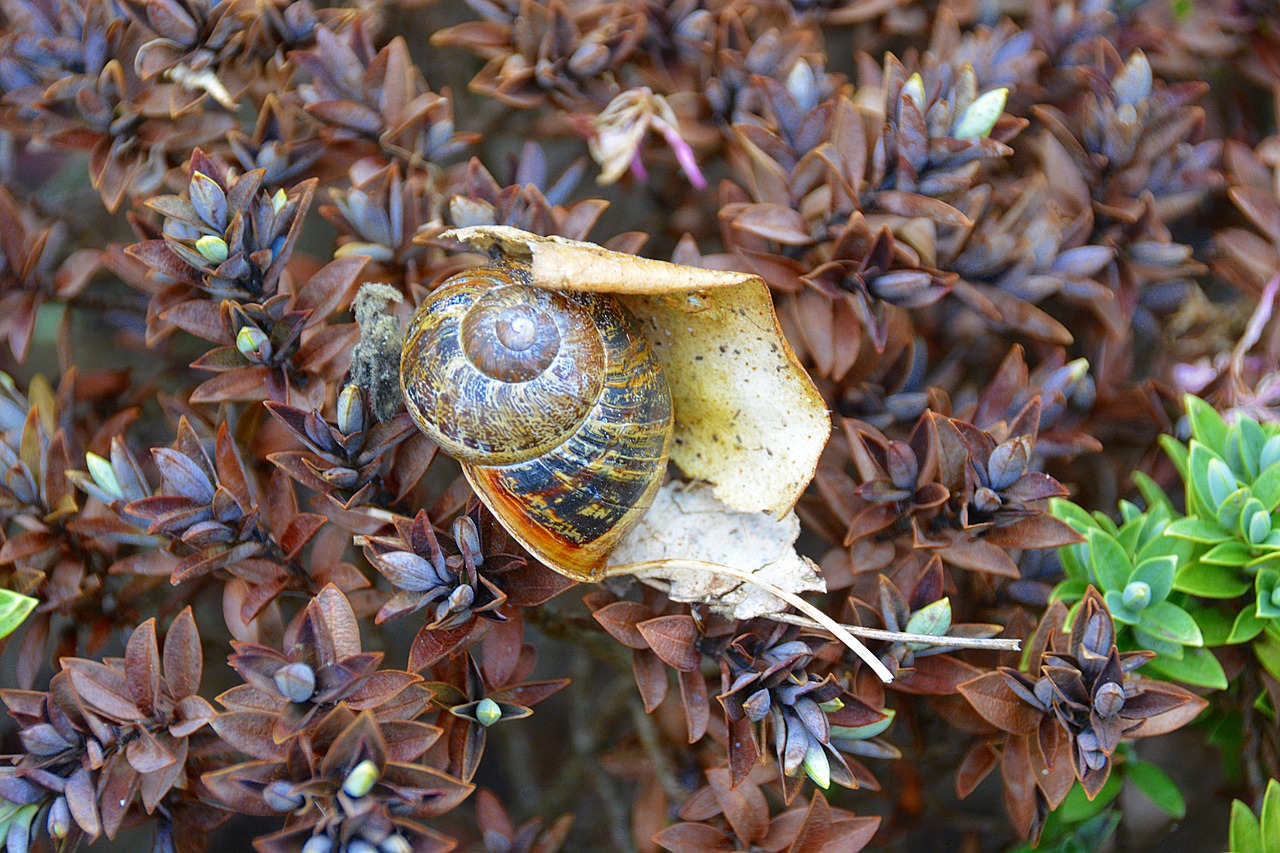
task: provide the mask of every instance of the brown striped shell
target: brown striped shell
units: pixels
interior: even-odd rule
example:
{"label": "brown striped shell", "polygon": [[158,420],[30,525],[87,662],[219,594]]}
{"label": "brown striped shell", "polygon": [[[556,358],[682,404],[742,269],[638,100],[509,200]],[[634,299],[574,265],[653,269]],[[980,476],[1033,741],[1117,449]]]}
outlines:
{"label": "brown striped shell", "polygon": [[541,561],[578,581],[600,577],[609,552],[648,509],[665,474],[672,433],[672,404],[666,380],[649,343],[625,308],[607,294],[557,292],[533,287],[525,267],[505,263],[454,275],[428,297],[411,319],[402,354],[401,381],[408,410],[419,427],[460,463],[473,488],[505,528]]}

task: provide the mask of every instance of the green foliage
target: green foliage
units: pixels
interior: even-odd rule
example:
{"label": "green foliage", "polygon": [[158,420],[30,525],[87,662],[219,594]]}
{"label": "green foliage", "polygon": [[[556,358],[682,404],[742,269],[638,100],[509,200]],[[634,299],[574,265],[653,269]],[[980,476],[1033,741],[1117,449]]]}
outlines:
{"label": "green foliage", "polygon": [[1238,800],[1233,801],[1229,829],[1230,853],[1275,853],[1280,850],[1280,782],[1273,779],[1268,782],[1260,817],[1254,815],[1248,805]]}
{"label": "green foliage", "polygon": [[1174,819],[1182,819],[1186,813],[1185,800],[1173,780],[1156,765],[1138,760],[1127,745],[1120,749],[1130,757],[1119,765],[1094,799],[1089,799],[1083,787],[1077,783],[1059,806],[1048,816],[1039,846],[1024,844],[1014,848],[1013,853],[1092,853],[1104,848],[1110,840],[1120,820],[1120,813],[1114,806],[1126,783],[1130,783],[1160,809]]}
{"label": "green foliage", "polygon": [[6,637],[22,624],[22,623],[40,602],[36,599],[7,589],[0,589],[0,638]]}
{"label": "green foliage", "polygon": [[1208,645],[1228,645],[1252,642],[1256,657],[1272,675],[1280,674],[1280,515],[1276,511],[1280,504],[1280,425],[1260,422],[1242,414],[1230,425],[1206,403],[1192,396],[1185,398],[1192,435],[1187,445],[1167,438],[1163,444],[1185,479],[1187,516],[1168,523],[1166,534],[1195,546],[1174,577],[1174,590],[1203,598],[1238,601],[1240,609],[1231,612],[1204,609],[1195,616]]}
{"label": "green foliage", "polygon": [[1118,644],[1123,650],[1148,649],[1159,655],[1152,665],[1162,674],[1195,685],[1225,689],[1226,677],[1213,655],[1204,649],[1205,641],[1199,624],[1187,607],[1195,605],[1185,594],[1175,593],[1175,575],[1191,559],[1195,543],[1166,535],[1175,514],[1167,500],[1156,501],[1145,513],[1130,502],[1120,502],[1121,525],[1100,513],[1090,514],[1064,498],[1052,501],[1053,513],[1087,539],[1084,543],[1064,547],[1059,553],[1067,579],[1056,588],[1054,596],[1070,603],[1079,600],[1090,584],[1100,589],[1117,624]]}

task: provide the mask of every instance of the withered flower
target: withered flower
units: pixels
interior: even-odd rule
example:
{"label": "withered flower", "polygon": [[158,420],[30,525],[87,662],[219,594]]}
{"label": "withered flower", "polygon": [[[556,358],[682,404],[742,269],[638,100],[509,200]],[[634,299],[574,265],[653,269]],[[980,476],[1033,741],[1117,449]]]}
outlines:
{"label": "withered flower", "polygon": [[190,91],[205,93],[229,111],[237,108],[236,99],[229,86],[238,88],[243,84],[226,78],[243,49],[244,32],[243,7],[235,2],[220,3],[207,0],[123,0],[121,7],[152,37],[138,48],[135,66],[144,82],[163,76]]}
{"label": "withered flower", "polygon": [[690,183],[697,189],[704,189],[707,184],[698,167],[689,143],[680,134],[678,118],[666,99],[646,88],[628,90],[619,94],[592,121],[594,134],[587,140],[591,155],[603,169],[597,181],[602,184],[613,184],[629,170],[642,182],[647,176],[640,154],[640,148],[649,130],[656,130],[671,148]]}

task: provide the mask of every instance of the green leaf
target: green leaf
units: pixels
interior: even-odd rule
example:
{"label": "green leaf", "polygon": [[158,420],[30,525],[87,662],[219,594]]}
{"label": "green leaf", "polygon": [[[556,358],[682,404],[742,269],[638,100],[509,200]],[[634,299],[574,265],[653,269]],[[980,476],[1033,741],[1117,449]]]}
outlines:
{"label": "green leaf", "polygon": [[896,711],[887,707],[884,711],[885,717],[878,721],[860,726],[830,726],[831,739],[852,740],[859,740],[872,738],[878,736],[888,729],[895,717]]}
{"label": "green leaf", "polygon": [[1210,543],[1222,542],[1233,538],[1232,534],[1215,521],[1194,516],[1189,516],[1172,522],[1166,530],[1166,535],[1199,542]]}
{"label": "green leaf", "polygon": [[1240,417],[1231,430],[1230,448],[1233,461],[1239,460],[1239,469],[1250,479],[1256,478],[1259,472],[1260,455],[1266,441],[1266,434],[1256,420],[1248,417]]}
{"label": "green leaf", "polygon": [[1262,844],[1262,834],[1258,819],[1247,805],[1241,801],[1235,799],[1232,804],[1229,828],[1229,846],[1234,853],[1265,853]]}
{"label": "green leaf", "polygon": [[1065,573],[1068,577],[1088,583],[1090,579],[1090,573],[1084,562],[1088,560],[1088,546],[1084,543],[1077,543],[1061,547],[1057,551]]}
{"label": "green leaf", "polygon": [[1081,507],[1064,498],[1051,498],[1050,503],[1051,513],[1057,518],[1065,522],[1075,530],[1083,535],[1085,531],[1098,526],[1091,515]]}
{"label": "green leaf", "polygon": [[1207,598],[1218,599],[1236,598],[1247,593],[1251,586],[1250,581],[1233,568],[1209,565],[1197,562],[1184,567],[1175,575],[1174,588],[1179,591]]}
{"label": "green leaf", "polygon": [[1184,647],[1182,659],[1174,659],[1162,655],[1144,665],[1143,672],[1157,675],[1186,684],[1218,690],[1226,690],[1228,683],[1225,672],[1216,657],[1206,648]]}
{"label": "green leaf", "polygon": [[1245,607],[1236,617],[1232,625],[1231,630],[1223,644],[1229,645],[1247,642],[1257,637],[1265,628],[1268,621],[1258,616],[1256,607]]}
{"label": "green leaf", "polygon": [[1280,462],[1270,466],[1259,474],[1254,480],[1251,490],[1253,495],[1260,500],[1268,510],[1274,512],[1280,503]]}
{"label": "green leaf", "polygon": [[1164,601],[1168,596],[1172,588],[1177,562],[1176,558],[1169,556],[1161,556],[1147,559],[1136,565],[1129,582],[1138,581],[1146,583],[1150,588],[1150,602],[1154,604]]}
{"label": "green leaf", "polygon": [[1203,646],[1203,639],[1199,628],[1188,612],[1170,602],[1164,601],[1150,606],[1142,612],[1139,624],[1144,630],[1161,639],[1189,646]]}
{"label": "green leaf", "polygon": [[1280,643],[1273,638],[1270,631],[1264,629],[1263,633],[1254,641],[1253,646],[1254,653],[1263,667],[1272,677],[1280,679]]}
{"label": "green leaf", "polygon": [[1127,582],[1133,568],[1128,555],[1117,539],[1109,534],[1100,530],[1090,530],[1085,533],[1090,551],[1090,568],[1104,590],[1122,590]]}
{"label": "green leaf", "polygon": [[1089,800],[1084,790],[1077,782],[1054,813],[1060,815],[1064,823],[1071,824],[1080,823],[1098,814],[1114,801],[1123,788],[1123,782],[1119,774],[1113,773],[1093,800]]}
{"label": "green leaf", "polygon": [[1148,512],[1152,512],[1158,507],[1163,507],[1171,513],[1173,509],[1168,497],[1163,490],[1151,477],[1140,471],[1135,471],[1131,476],[1133,482],[1139,491],[1148,507]]}
{"label": "green leaf", "polygon": [[1142,531],[1141,524],[1136,524],[1131,522],[1120,528],[1117,538],[1126,554],[1132,556],[1139,546]]}
{"label": "green leaf", "polygon": [[1226,449],[1228,429],[1224,420],[1211,405],[1196,397],[1188,394],[1184,398],[1193,437],[1220,456],[1224,454]]}
{"label": "green leaf", "polygon": [[[908,633],[924,634],[932,636],[944,636],[951,626],[952,614],[949,598],[944,597],[922,608],[911,616],[904,630]],[[926,648],[927,644],[919,643],[912,643],[908,647],[918,650]]]}
{"label": "green leaf", "polygon": [[1175,466],[1182,480],[1186,482],[1188,478],[1189,450],[1187,446],[1170,435],[1162,435],[1158,437],[1160,444]]}
{"label": "green leaf", "polygon": [[20,626],[27,617],[39,603],[37,599],[6,589],[0,589],[0,638],[7,636]]}
{"label": "green leaf", "polygon": [[[1189,478],[1187,507],[1188,513],[1204,518],[1216,518],[1218,514],[1219,502],[1213,499],[1214,490],[1221,492],[1224,500],[1229,492],[1236,490],[1238,486],[1231,481],[1233,477],[1221,457],[1199,441],[1193,440],[1190,445],[1188,474]],[[1214,487],[1210,488],[1210,467],[1215,468]]]}
{"label": "green leaf", "polygon": [[1263,849],[1272,853],[1280,850],[1280,782],[1272,778],[1268,783],[1262,809],[1260,823]]}
{"label": "green leaf", "polygon": [[1119,537],[1119,528],[1113,520],[1108,514],[1101,511],[1094,511],[1092,515],[1095,521],[1095,526],[1114,537]]}
{"label": "green leaf", "polygon": [[1179,643],[1168,641],[1147,633],[1140,627],[1135,625],[1132,630],[1133,636],[1139,647],[1158,653],[1158,660],[1180,661],[1184,655],[1187,647]]}
{"label": "green leaf", "polygon": [[1113,589],[1104,592],[1104,599],[1115,621],[1119,623],[1130,625],[1135,625],[1141,620],[1141,613],[1125,606],[1122,592]]}
{"label": "green leaf", "polygon": [[1199,559],[1204,562],[1212,565],[1229,566],[1243,566],[1255,558],[1250,547],[1238,540],[1233,539],[1218,544],[1214,546]]}
{"label": "green leaf", "polygon": [[1050,594],[1050,600],[1061,600],[1067,603],[1073,603],[1083,598],[1089,586],[1088,580],[1084,578],[1071,578],[1058,584]]}
{"label": "green leaf", "polygon": [[1205,647],[1214,647],[1226,644],[1227,640],[1231,633],[1235,621],[1235,617],[1219,609],[1208,607],[1200,607],[1190,611],[1200,628]]}
{"label": "green leaf", "polygon": [[1126,775],[1154,804],[1167,814],[1176,819],[1182,819],[1186,813],[1185,801],[1177,785],[1165,772],[1155,765],[1147,762],[1135,761],[1128,764]]}

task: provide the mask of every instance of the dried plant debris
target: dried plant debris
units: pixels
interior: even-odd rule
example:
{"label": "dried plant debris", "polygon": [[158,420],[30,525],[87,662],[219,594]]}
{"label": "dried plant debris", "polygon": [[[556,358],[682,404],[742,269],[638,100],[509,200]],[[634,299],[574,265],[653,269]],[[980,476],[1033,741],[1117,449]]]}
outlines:
{"label": "dried plant debris", "polygon": [[707,485],[670,483],[663,487],[638,527],[627,536],[610,557],[611,565],[646,564],[644,578],[659,580],[671,600],[707,604],[732,619],[748,619],[782,611],[787,605],[765,590],[729,577],[716,577],[711,570],[681,569],[683,560],[723,565],[744,570],[764,581],[792,592],[825,591],[825,585],[814,563],[796,553],[794,544],[800,532],[800,520],[792,513],[779,520],[765,513],[737,511],[721,503]]}

